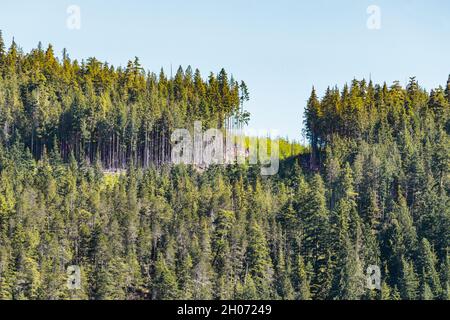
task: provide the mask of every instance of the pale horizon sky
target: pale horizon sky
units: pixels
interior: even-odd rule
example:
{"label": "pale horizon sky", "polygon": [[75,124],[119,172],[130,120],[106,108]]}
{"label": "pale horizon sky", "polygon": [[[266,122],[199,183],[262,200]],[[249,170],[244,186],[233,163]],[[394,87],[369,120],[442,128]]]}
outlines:
{"label": "pale horizon sky", "polygon": [[[18,0],[1,4],[0,25],[5,41],[9,45],[13,36],[26,53],[41,41],[45,47],[50,42],[60,57],[63,48],[67,49],[71,58],[81,60],[93,56],[116,66],[123,66],[137,55],[145,69],[156,72],[162,67],[169,73],[171,64],[175,72],[178,66],[199,68],[205,78],[210,71],[217,72],[223,67],[237,79],[246,81],[252,98],[245,108],[251,112],[250,127],[257,129],[276,129],[281,136],[287,136],[291,139],[301,140],[302,113],[313,85],[321,96],[328,86],[342,86],[353,79],[370,78],[376,83],[399,81],[404,85],[410,76],[416,76],[420,84],[429,90],[446,83],[450,70],[450,2],[445,0],[379,0],[306,1],[290,0],[271,1],[245,0],[213,1],[209,0],[159,0],[141,1],[137,0],[119,1],[93,0],[49,0],[45,1]],[[69,30],[66,25],[68,15],[66,11],[69,5],[78,5],[81,10],[81,30]],[[381,30],[369,30],[366,25],[369,15],[366,11],[369,5],[377,5],[381,10]]]}

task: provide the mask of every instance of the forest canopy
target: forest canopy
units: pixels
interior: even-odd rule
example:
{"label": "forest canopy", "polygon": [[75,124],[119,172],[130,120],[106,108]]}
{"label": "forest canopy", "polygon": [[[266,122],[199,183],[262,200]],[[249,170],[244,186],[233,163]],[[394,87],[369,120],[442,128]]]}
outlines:
{"label": "forest canopy", "polygon": [[[1,40],[0,48],[0,299],[389,299],[450,299],[450,205],[449,201],[450,129],[450,78],[445,86],[427,92],[413,77],[404,88],[397,81],[391,85],[354,80],[342,88],[329,87],[320,98],[314,89],[305,108],[304,126],[311,148],[289,147],[277,176],[262,178],[257,165],[209,166],[203,173],[192,166],[168,164],[166,132],[199,119],[209,126],[224,127],[243,126],[249,118],[241,105],[250,97],[245,84],[236,82],[223,70],[203,81],[199,71],[179,69],[174,78],[144,72],[138,60],[130,61],[126,68],[114,68],[91,57],[85,62],[71,61],[65,52],[59,62],[50,45],[45,51],[40,46],[25,55],[14,42],[7,51]],[[78,265],[81,271],[81,289],[72,291],[67,285],[67,266]],[[376,265],[381,269],[381,290],[367,288],[367,266]],[[125,168],[126,172],[110,173],[107,168]]]}
{"label": "forest canopy", "polygon": [[239,83],[223,69],[217,74],[211,72],[206,81],[198,69],[194,70],[189,66],[185,70],[180,66],[174,76],[166,75],[163,69],[158,74],[144,70],[137,57],[127,63],[127,67],[115,67],[91,57],[84,61],[71,60],[65,49],[60,60],[56,57],[51,44],[45,49],[40,45],[25,55],[14,40],[7,51],[0,32],[0,140],[8,146],[20,140],[38,160],[45,151],[58,151],[66,162],[72,152],[76,159],[94,163],[99,160],[106,169],[125,169],[133,162],[135,166],[146,167],[152,164],[159,165],[170,161],[170,133],[176,128],[189,128],[195,120],[202,121],[204,127],[223,129],[240,128],[249,121],[249,113],[243,109],[243,104],[250,98],[247,87],[243,80]]}

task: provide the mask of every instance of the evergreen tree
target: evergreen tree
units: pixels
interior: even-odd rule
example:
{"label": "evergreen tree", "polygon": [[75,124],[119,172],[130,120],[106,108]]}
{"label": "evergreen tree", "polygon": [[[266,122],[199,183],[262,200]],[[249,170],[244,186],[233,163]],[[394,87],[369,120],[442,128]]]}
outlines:
{"label": "evergreen tree", "polygon": [[311,300],[310,283],[307,267],[305,265],[303,258],[299,255],[297,261],[298,259],[294,280],[296,284],[296,299],[301,300]]}
{"label": "evergreen tree", "polygon": [[412,263],[402,258],[401,262],[402,268],[402,272],[401,277],[399,282],[401,287],[400,293],[402,298],[409,300],[413,300],[417,299],[418,295],[419,286],[418,279],[416,274]]}
{"label": "evergreen tree", "polygon": [[322,116],[321,106],[319,101],[314,87],[313,87],[307,106],[305,110],[305,125],[307,132],[309,140],[310,138],[312,149],[310,162],[313,169],[317,164],[316,164],[318,153],[319,141],[321,126],[320,120]]}
{"label": "evergreen tree", "polygon": [[271,297],[271,290],[273,278],[273,267],[270,258],[266,240],[263,232],[260,226],[255,222],[251,222],[249,229],[249,242],[247,256],[248,269],[254,282],[258,293],[258,297],[263,299]]}
{"label": "evergreen tree", "polygon": [[329,257],[327,248],[329,239],[328,233],[329,229],[328,225],[329,217],[328,211],[326,207],[325,192],[323,181],[320,175],[316,174],[312,179],[310,192],[308,196],[309,202],[303,210],[302,217],[304,228],[304,238],[302,242],[304,247],[305,257],[307,263],[312,263],[314,277],[312,281],[311,292],[315,298],[325,298],[328,293],[330,277],[329,270],[327,267],[327,262]]}
{"label": "evergreen tree", "polygon": [[421,278],[422,280],[421,287],[422,298],[426,300],[430,299],[439,298],[441,295],[441,290],[442,290],[440,282],[439,275],[436,269],[437,259],[435,255],[432,250],[431,246],[427,239],[423,238],[421,242],[420,248],[419,263],[419,269],[422,273]]}

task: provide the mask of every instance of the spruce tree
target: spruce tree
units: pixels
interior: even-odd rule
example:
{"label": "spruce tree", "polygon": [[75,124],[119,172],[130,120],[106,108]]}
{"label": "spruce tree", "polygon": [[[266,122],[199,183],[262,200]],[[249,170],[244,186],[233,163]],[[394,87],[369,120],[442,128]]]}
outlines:
{"label": "spruce tree", "polygon": [[303,212],[300,218],[303,222],[304,228],[303,232],[304,236],[302,243],[304,248],[305,260],[313,266],[313,272],[314,276],[311,285],[311,292],[315,298],[325,298],[328,293],[329,287],[329,274],[330,270],[326,267],[329,256],[327,248],[329,244],[329,214],[326,207],[325,192],[323,181],[320,175],[316,174],[312,179],[310,192],[308,197],[309,201],[304,208],[300,208]]}
{"label": "spruce tree", "polygon": [[295,267],[294,283],[296,283],[296,300],[311,300],[310,283],[310,277],[308,273],[308,268],[306,267],[302,256],[298,254],[296,269]]}
{"label": "spruce tree", "polygon": [[439,274],[436,269],[437,259],[434,253],[428,240],[424,238],[421,242],[420,246],[419,261],[419,270],[421,270],[421,283],[423,298],[431,299],[440,297],[442,288],[440,283]]}
{"label": "spruce tree", "polygon": [[402,258],[401,261],[402,270],[401,277],[399,280],[401,297],[408,300],[414,300],[418,298],[419,284],[418,278],[413,266],[412,262],[408,262],[406,259]]}
{"label": "spruce tree", "polygon": [[256,287],[260,299],[268,299],[271,295],[271,290],[274,273],[272,262],[269,255],[266,238],[262,229],[256,221],[252,221],[249,227],[249,243],[247,251],[247,258],[248,268]]}
{"label": "spruce tree", "polygon": [[305,110],[305,125],[307,132],[308,137],[310,141],[312,150],[311,155],[310,164],[311,168],[315,168],[317,166],[317,162],[319,149],[319,141],[321,126],[321,122],[322,113],[321,106],[319,101],[314,87],[313,86],[312,91]]}

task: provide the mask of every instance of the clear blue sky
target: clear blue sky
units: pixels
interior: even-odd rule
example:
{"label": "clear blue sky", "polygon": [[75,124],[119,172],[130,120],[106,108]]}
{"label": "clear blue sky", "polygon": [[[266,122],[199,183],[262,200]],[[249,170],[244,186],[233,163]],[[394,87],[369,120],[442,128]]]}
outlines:
{"label": "clear blue sky", "polygon": [[[57,53],[66,47],[72,59],[81,59],[94,56],[115,65],[124,65],[130,59],[137,55],[146,69],[157,71],[163,66],[169,72],[171,63],[176,71],[177,65],[198,67],[206,77],[209,71],[218,71],[224,67],[238,79],[246,80],[252,97],[246,108],[252,113],[251,126],[257,129],[277,129],[281,135],[294,139],[301,139],[302,113],[313,84],[321,95],[328,85],[341,85],[355,78],[368,78],[370,74],[375,82],[400,80],[404,84],[410,76],[416,76],[420,83],[428,89],[445,84],[450,70],[450,0],[347,0],[337,1],[311,0],[307,1],[291,0],[230,0],[224,1],[202,0],[138,0],[108,1],[104,0],[40,1],[15,0],[0,4],[0,27],[8,44],[14,36],[18,44],[27,52],[40,41],[53,44]],[[70,30],[66,27],[67,7],[73,3],[81,8],[81,30]],[[366,11],[368,5],[378,5],[381,9],[381,30],[369,30],[366,25],[369,16]]]}

